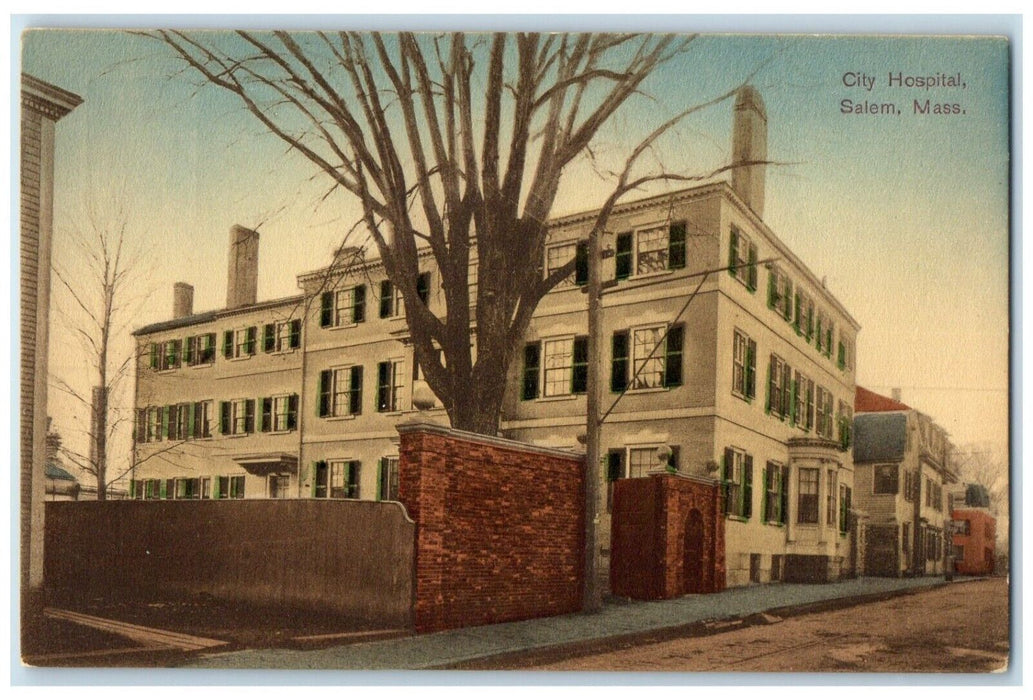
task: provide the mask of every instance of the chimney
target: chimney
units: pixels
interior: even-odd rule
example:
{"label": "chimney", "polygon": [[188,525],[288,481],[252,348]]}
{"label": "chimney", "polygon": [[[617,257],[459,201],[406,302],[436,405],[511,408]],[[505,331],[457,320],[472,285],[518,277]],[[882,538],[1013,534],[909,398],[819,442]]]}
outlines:
{"label": "chimney", "polygon": [[[732,164],[762,161],[767,161],[767,117],[763,101],[758,91],[748,84],[738,91],[734,109],[732,156]],[[743,200],[758,216],[763,218],[766,164],[761,164],[736,167],[732,170],[732,187]]]}
{"label": "chimney", "polygon": [[891,396],[894,401],[898,402],[902,402],[902,394],[900,388],[892,388],[891,392]]}
{"label": "chimney", "polygon": [[259,241],[259,233],[239,225],[234,225],[230,232],[227,295],[227,308],[233,308],[255,304],[257,299],[258,247]]}
{"label": "chimney", "polygon": [[190,284],[183,282],[175,282],[173,290],[173,319],[178,319],[191,316],[193,312],[192,308],[194,288]]}

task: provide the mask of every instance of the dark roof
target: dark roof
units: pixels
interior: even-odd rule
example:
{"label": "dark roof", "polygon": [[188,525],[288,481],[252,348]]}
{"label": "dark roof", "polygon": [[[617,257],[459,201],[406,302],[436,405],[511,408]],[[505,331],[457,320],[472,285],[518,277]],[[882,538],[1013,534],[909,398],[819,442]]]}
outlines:
{"label": "dark roof", "polygon": [[911,407],[901,402],[866,389],[860,386],[856,386],[854,411],[858,413],[896,411],[904,411],[911,410]]}
{"label": "dark roof", "polygon": [[965,502],[966,506],[989,508],[990,504],[989,495],[987,489],[983,486],[979,484],[969,484],[966,489]]}
{"label": "dark roof", "polygon": [[289,303],[296,303],[304,300],[304,294],[265,301],[238,307],[221,309],[199,313],[184,317],[155,323],[147,325],[133,331],[132,335],[136,336],[149,334],[209,322],[223,317],[267,308]]}
{"label": "dark roof", "polygon": [[76,477],[75,477],[64,469],[51,462],[47,462],[45,465],[45,476],[56,480],[71,481],[77,481]]}
{"label": "dark roof", "polygon": [[902,413],[869,413],[856,415],[854,419],[854,462],[891,461],[902,461],[906,449],[907,437],[907,415]]}

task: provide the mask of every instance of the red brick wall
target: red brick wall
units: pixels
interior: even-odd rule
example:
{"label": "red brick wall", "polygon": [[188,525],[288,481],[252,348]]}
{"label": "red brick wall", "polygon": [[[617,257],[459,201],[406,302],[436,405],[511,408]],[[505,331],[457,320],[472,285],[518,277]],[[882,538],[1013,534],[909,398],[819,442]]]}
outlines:
{"label": "red brick wall", "polygon": [[[970,509],[955,509],[952,514],[953,520],[968,520],[970,524],[970,534],[965,535],[955,532],[952,537],[952,544],[964,546],[964,560],[954,560],[954,570],[961,574],[978,575],[993,573],[995,556],[996,522],[992,515],[982,510]],[[987,550],[990,550],[990,558],[986,557]]]}
{"label": "red brick wall", "polygon": [[515,442],[469,434],[429,425],[401,425],[399,498],[416,524],[414,626],[419,633],[568,613],[580,609],[583,575],[584,458],[559,451],[538,449]]}
{"label": "red brick wall", "polygon": [[638,479],[621,479],[614,484],[614,503],[611,530],[611,589],[614,594],[640,599],[675,598],[688,592],[685,577],[686,528],[690,512],[694,509],[699,510],[702,517],[701,565],[703,573],[699,592],[717,592],[725,589],[725,563],[724,526],[719,485],[708,481],[669,475],[656,475]]}

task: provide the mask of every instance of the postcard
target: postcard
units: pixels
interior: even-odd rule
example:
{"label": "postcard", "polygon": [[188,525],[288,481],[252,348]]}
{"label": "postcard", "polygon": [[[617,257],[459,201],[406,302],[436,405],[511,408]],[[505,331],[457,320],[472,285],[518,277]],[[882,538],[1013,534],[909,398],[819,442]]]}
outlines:
{"label": "postcard", "polygon": [[29,29],[21,35],[20,117],[21,519],[21,661],[26,666],[383,670],[443,669],[692,672],[1005,672],[1011,662],[1009,543],[1011,39],[995,35],[759,34],[363,31],[325,24],[311,31],[250,29]]}

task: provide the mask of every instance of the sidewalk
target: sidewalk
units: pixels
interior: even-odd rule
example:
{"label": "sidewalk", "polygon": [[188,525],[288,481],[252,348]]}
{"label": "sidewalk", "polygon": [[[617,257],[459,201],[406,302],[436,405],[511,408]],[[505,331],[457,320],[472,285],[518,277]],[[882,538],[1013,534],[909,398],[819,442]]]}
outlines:
{"label": "sidewalk", "polygon": [[256,669],[416,670],[453,666],[492,656],[661,630],[710,621],[737,619],[756,613],[829,601],[871,596],[945,584],[943,576],[930,576],[912,579],[863,578],[830,584],[772,584],[735,588],[717,594],[691,595],[666,601],[609,603],[597,614],[577,614],[485,626],[315,650],[258,649],[193,657],[186,665],[191,668]]}

